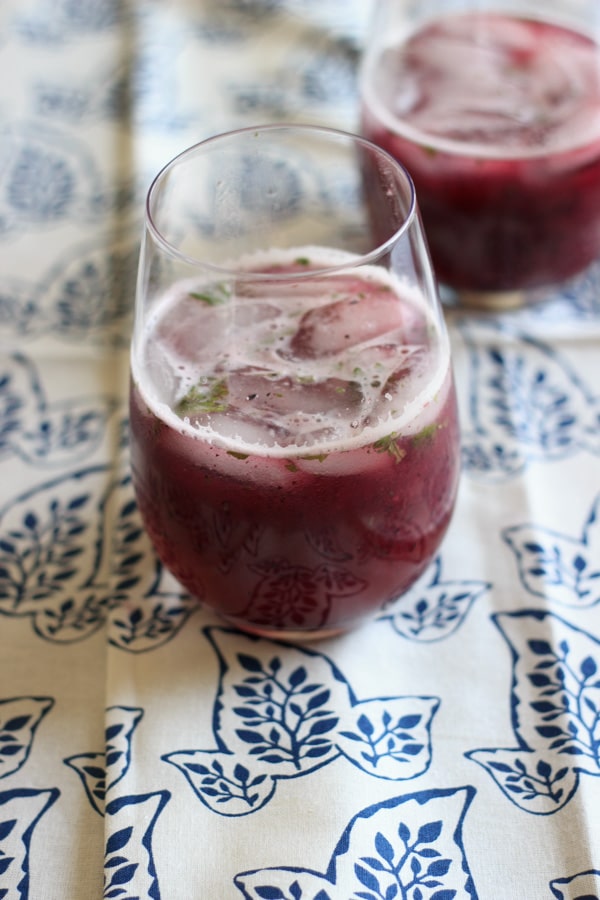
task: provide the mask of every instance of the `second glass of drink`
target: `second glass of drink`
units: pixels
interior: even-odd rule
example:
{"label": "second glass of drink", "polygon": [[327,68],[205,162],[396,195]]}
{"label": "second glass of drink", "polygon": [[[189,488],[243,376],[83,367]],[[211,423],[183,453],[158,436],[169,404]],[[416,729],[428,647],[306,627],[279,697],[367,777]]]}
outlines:
{"label": "second glass of drink", "polygon": [[493,308],[520,305],[543,297],[600,258],[600,27],[597,0],[443,0],[377,0],[361,72],[362,132],[406,165],[414,179],[436,274],[455,302]]}

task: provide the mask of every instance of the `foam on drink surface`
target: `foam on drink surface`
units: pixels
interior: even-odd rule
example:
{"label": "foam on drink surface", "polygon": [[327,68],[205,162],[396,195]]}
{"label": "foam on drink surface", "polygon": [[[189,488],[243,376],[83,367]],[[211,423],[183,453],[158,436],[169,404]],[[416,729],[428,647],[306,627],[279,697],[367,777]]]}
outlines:
{"label": "foam on drink surface", "polygon": [[462,152],[468,147],[470,155],[526,157],[541,154],[565,152],[600,138],[600,47],[586,36],[557,24],[491,13],[449,15],[429,24],[412,35],[389,33],[384,51],[366,62],[363,78],[363,93],[366,106],[388,127],[425,146],[450,152]]}
{"label": "foam on drink surface", "polygon": [[[132,376],[150,411],[175,430],[240,454],[258,453],[265,456],[316,455],[365,446],[392,434],[414,435],[435,420],[448,391],[449,351],[447,336],[434,324],[428,305],[416,290],[376,265],[353,268],[350,254],[310,247],[251,256],[239,262],[236,280],[179,281],[159,300],[143,334],[132,347]],[[269,277],[255,278],[257,270]]]}

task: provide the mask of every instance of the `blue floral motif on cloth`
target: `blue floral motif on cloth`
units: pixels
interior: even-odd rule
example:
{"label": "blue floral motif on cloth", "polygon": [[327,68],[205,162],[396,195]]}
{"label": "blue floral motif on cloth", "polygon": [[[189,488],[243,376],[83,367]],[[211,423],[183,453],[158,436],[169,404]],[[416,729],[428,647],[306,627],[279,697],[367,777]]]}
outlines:
{"label": "blue floral motif on cloth", "polygon": [[550,885],[553,897],[557,898],[557,900],[590,900],[600,900],[600,870],[596,869],[582,872],[567,878],[559,878],[552,881]]}
{"label": "blue floral motif on cloth", "polygon": [[143,715],[143,710],[120,707],[106,709],[105,747],[103,751],[82,753],[65,759],[65,764],[74,769],[80,777],[90,804],[101,815],[105,817],[105,832],[106,836],[104,866],[105,879],[104,898],[124,898],[134,892],[137,897],[159,900],[160,892],[152,845],[153,830],[163,809],[170,799],[170,793],[164,790],[143,794],[114,793],[121,788],[130,766],[133,734]]}
{"label": "blue floral motif on cloth", "polygon": [[28,464],[54,468],[83,461],[97,449],[104,436],[108,423],[118,406],[117,401],[109,396],[73,397],[64,401],[51,402],[47,397],[37,368],[28,357],[16,352],[8,356],[0,366],[0,458],[15,455]]}
{"label": "blue floral motif on cloth", "polygon": [[560,462],[577,453],[585,452],[600,456],[600,394],[597,384],[588,384],[575,368],[552,347],[530,335],[493,322],[463,320],[459,328],[468,352],[468,392],[464,400],[463,439],[463,469],[468,476],[487,481],[496,481],[516,477],[534,462]]}
{"label": "blue floral motif on cloth", "polygon": [[48,129],[46,133],[38,125],[11,131],[5,130],[2,136],[4,158],[0,176],[0,235],[18,232],[31,227],[54,226],[70,218],[90,222],[98,219],[103,207],[101,182],[94,162],[84,146],[80,146],[72,137],[69,141],[62,133]]}
{"label": "blue floral motif on cloth", "polygon": [[143,795],[121,796],[106,805],[106,837],[104,867],[105,875],[105,884],[103,896],[106,900],[128,896],[160,900],[160,893],[152,846],[152,834],[157,821],[170,796],[165,790]]}
{"label": "blue floral motif on cloth", "polygon": [[596,497],[579,537],[563,534],[532,524],[508,527],[503,532],[503,538],[515,554],[521,580],[526,590],[534,596],[544,598],[549,602],[577,609],[590,607],[600,602],[600,498]]}
{"label": "blue floral motif on cloth", "polygon": [[221,816],[238,816],[256,812],[271,800],[279,781],[308,775],[342,756],[364,772],[383,779],[400,780],[415,778],[429,767],[431,752],[430,727],[440,701],[434,697],[389,697],[358,700],[342,673],[330,660],[315,651],[243,636],[235,632],[210,627],[205,633],[219,656],[220,678],[213,718],[217,749],[189,749],[170,752],[163,758],[182,771],[196,795],[207,806]]}
{"label": "blue floral motif on cloth", "polygon": [[103,465],[83,470],[47,483],[17,498],[0,515],[0,615],[29,618],[37,635],[53,643],[69,643],[85,640],[109,622],[110,644],[129,652],[142,652],[154,649],[173,637],[197,606],[197,602],[183,593],[163,569],[140,522],[128,475],[119,477]]}
{"label": "blue floral motif on cloth", "polygon": [[40,820],[58,799],[59,791],[55,788],[47,789],[15,788],[10,790],[0,791],[0,896],[5,900],[30,900],[30,845],[35,830]]}
{"label": "blue floral motif on cloth", "polygon": [[513,660],[513,684],[511,694],[512,723],[518,745],[515,749],[496,748],[472,750],[465,755],[481,765],[491,776],[509,800],[525,811],[540,815],[554,814],[571,800],[577,790],[581,775],[600,776],[600,640],[549,612],[533,610],[522,611],[494,616],[494,621],[509,645]]}
{"label": "blue floral motif on cloth", "polygon": [[[600,478],[600,261],[568,284],[540,293],[541,302],[494,314],[446,307],[461,412],[462,476],[456,512],[438,556],[415,585],[356,632],[317,645],[252,638],[234,630],[184,591],[159,561],[142,526],[128,472],[126,403],[128,360],[145,193],[153,176],[175,153],[213,134],[262,122],[307,122],[357,131],[360,127],[359,70],[372,3],[359,0],[0,0],[0,70],[3,76],[0,138],[0,657],[0,900],[357,900],[600,900]],[[313,539],[329,570],[344,565],[344,550],[326,529]],[[238,524],[230,510],[219,522],[224,564],[233,564]],[[300,156],[288,155],[280,177],[299,190],[311,175]],[[334,179],[318,185],[323,198],[349,197],[352,186]],[[204,204],[195,208],[198,228],[211,226]],[[248,178],[248,196],[260,201],[260,185]],[[404,8],[422,15],[423,0],[408,0]]]}
{"label": "blue floral motif on cloth", "polygon": [[462,828],[465,815],[474,795],[473,788],[460,788],[455,790],[422,792],[394,798],[361,811],[348,826],[338,843],[326,873],[322,875],[309,870],[290,868],[271,868],[242,873],[236,876],[235,883],[247,900],[375,900],[478,900],[462,842]]}
{"label": "blue floral motif on cloth", "polygon": [[106,710],[105,747],[102,751],[78,754],[64,760],[65,764],[74,769],[80,777],[89,800],[96,811],[103,815],[107,793],[115,787],[128,771],[131,759],[131,742],[133,733],[143,715],[143,710],[120,707],[113,707]]}
{"label": "blue floral motif on cloth", "polygon": [[490,585],[482,582],[462,580],[446,581],[442,579],[442,561],[439,555],[422,578],[406,594],[390,603],[379,617],[379,621],[389,621],[394,631],[406,639],[427,643],[435,642],[446,639],[460,627],[474,602],[489,589]]}
{"label": "blue floral motif on cloth", "polygon": [[15,773],[25,764],[30,753],[36,729],[43,718],[54,705],[54,699],[47,697],[19,697],[0,700],[0,778],[5,778]]}

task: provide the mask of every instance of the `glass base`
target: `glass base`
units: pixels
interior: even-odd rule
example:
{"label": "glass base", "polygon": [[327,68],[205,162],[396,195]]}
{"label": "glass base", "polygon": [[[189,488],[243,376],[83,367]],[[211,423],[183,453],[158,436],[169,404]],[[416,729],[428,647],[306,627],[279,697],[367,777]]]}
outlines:
{"label": "glass base", "polygon": [[318,629],[293,629],[272,627],[254,624],[237,618],[233,616],[222,616],[224,621],[245,633],[268,639],[296,643],[306,643],[320,641],[339,636],[347,633],[355,629],[357,625],[330,627],[325,626]]}
{"label": "glass base", "polygon": [[516,291],[489,292],[467,291],[461,291],[458,295],[458,305],[465,307],[493,311],[500,311],[517,309],[531,302],[524,291],[514,290]]}
{"label": "glass base", "polygon": [[545,292],[539,289],[535,290],[528,290],[520,289],[501,291],[456,290],[445,286],[440,286],[440,298],[445,306],[458,309],[479,310],[487,312],[500,312],[517,310],[538,303],[546,296]]}

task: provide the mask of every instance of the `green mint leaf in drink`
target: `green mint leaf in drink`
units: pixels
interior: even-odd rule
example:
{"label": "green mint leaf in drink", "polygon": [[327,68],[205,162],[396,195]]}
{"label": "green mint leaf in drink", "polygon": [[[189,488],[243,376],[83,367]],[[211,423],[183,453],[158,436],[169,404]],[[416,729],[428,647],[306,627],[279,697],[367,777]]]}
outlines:
{"label": "green mint leaf in drink", "polygon": [[189,293],[189,296],[204,303],[209,306],[217,306],[226,302],[231,296],[231,290],[224,283],[219,283],[203,291],[194,291]]}
{"label": "green mint leaf in drink", "polygon": [[390,454],[398,464],[407,455],[405,450],[399,446],[397,433],[394,432],[385,436],[374,442],[373,447],[377,452]]}
{"label": "green mint leaf in drink", "polygon": [[180,400],[175,409],[178,416],[182,418],[202,413],[222,412],[227,410],[228,385],[224,379],[209,378],[205,383],[200,383],[192,387],[184,397]]}
{"label": "green mint leaf in drink", "polygon": [[441,423],[433,422],[426,426],[411,438],[411,442],[414,447],[420,446],[432,440],[439,428],[443,427]]}

